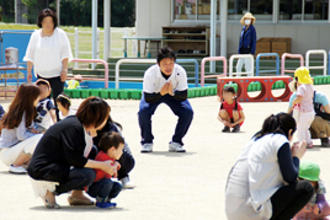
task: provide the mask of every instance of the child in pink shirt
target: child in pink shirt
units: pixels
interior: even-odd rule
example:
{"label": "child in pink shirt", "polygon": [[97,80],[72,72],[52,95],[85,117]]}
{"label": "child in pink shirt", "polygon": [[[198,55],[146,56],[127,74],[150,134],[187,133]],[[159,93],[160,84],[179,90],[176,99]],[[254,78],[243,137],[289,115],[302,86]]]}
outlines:
{"label": "child in pink shirt", "polygon": [[297,124],[297,131],[298,141],[306,141],[308,145],[308,148],[312,148],[313,144],[309,130],[310,127],[314,119],[315,114],[314,110],[313,101],[313,96],[314,92],[313,81],[309,74],[309,70],[305,67],[299,67],[294,74],[295,79],[297,82],[297,93],[296,91],[297,97],[293,102],[294,110],[294,114],[293,114]]}

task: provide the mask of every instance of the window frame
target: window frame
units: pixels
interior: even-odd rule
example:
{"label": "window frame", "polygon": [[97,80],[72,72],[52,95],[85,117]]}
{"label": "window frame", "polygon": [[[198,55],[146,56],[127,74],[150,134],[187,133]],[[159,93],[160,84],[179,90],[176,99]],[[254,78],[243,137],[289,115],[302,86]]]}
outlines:
{"label": "window frame", "polygon": [[[280,7],[280,0],[273,0],[273,6],[272,19],[270,20],[258,20],[258,23],[265,24],[304,24],[302,23],[311,24],[329,24],[330,22],[330,0],[328,0],[328,20],[304,20],[305,10],[305,0],[301,0],[303,4],[302,7],[301,17],[303,17],[299,20],[281,20],[279,19]],[[197,13],[196,11],[195,19],[176,19],[175,16],[175,1],[177,0],[171,0],[171,23],[174,24],[190,24],[194,23],[197,25],[206,25],[210,23],[210,19],[198,19],[198,7],[197,8]],[[248,1],[248,5],[247,8],[249,12],[251,8],[251,0],[246,0]],[[238,22],[236,21],[238,20],[228,20],[229,24]],[[220,7],[221,1],[222,0],[217,0],[218,7]],[[196,4],[198,6],[199,0],[195,0]],[[220,19],[216,22],[220,24]]]}

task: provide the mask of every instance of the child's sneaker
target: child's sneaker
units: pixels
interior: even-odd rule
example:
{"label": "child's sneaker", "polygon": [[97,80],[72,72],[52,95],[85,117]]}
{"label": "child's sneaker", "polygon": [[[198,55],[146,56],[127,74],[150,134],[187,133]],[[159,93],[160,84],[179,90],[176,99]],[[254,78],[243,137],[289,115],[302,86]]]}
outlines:
{"label": "child's sneaker", "polygon": [[222,132],[226,133],[230,132],[230,128],[227,126],[225,126],[222,131]]}
{"label": "child's sneaker", "polygon": [[27,172],[27,170],[22,166],[18,166],[10,165],[9,168],[9,172],[15,174],[26,174]]}
{"label": "child's sneaker", "polygon": [[182,147],[184,146],[176,142],[171,141],[169,144],[169,152],[176,152],[183,153],[187,151]]}
{"label": "child's sneaker", "polygon": [[149,153],[153,151],[153,144],[151,143],[146,143],[142,145],[141,153]]}
{"label": "child's sneaker", "polygon": [[240,132],[240,125],[238,124],[235,126],[234,127],[232,131],[234,133],[236,133]]}
{"label": "child's sneaker", "polygon": [[312,142],[307,144],[307,149],[312,149],[314,147]]}
{"label": "child's sneaker", "polygon": [[132,183],[129,178],[130,177],[125,177],[120,180],[122,184],[124,190],[125,189],[134,189],[135,187],[134,183],[133,185]]}
{"label": "child's sneaker", "polygon": [[330,142],[328,138],[321,138],[321,146],[324,147],[330,147]]}
{"label": "child's sneaker", "polygon": [[106,202],[96,202],[96,207],[101,208],[107,208],[116,207],[117,204],[116,203]]}
{"label": "child's sneaker", "polygon": [[117,203],[111,202],[110,201],[108,202],[110,205],[110,207],[116,207],[117,205]]}

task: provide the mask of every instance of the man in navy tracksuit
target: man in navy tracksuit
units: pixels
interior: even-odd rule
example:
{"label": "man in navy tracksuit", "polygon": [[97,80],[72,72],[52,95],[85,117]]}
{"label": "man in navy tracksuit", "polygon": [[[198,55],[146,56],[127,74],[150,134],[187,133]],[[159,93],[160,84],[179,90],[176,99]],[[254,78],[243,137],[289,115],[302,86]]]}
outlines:
{"label": "man in navy tracksuit", "polygon": [[187,74],[183,67],[175,63],[176,58],[174,52],[169,48],[161,48],[157,56],[157,63],[149,68],[144,74],[143,89],[143,95],[140,104],[140,108],[138,114],[139,123],[141,131],[142,141],[141,139],[142,148],[141,152],[144,153],[152,152],[153,148],[153,138],[151,127],[151,118],[159,104],[164,103],[168,105],[175,115],[179,117],[176,127],[175,132],[169,145],[169,152],[185,152],[183,145],[182,139],[187,132],[191,123],[193,116],[193,110],[187,98],[188,83],[187,82]]}

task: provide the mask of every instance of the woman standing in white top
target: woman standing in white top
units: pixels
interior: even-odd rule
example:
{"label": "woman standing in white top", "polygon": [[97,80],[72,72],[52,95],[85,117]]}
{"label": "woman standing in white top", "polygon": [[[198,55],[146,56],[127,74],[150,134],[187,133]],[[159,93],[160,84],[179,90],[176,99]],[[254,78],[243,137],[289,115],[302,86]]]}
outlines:
{"label": "woman standing in white top", "polygon": [[284,113],[280,113],[276,115],[272,115],[265,120],[262,129],[250,140],[237,161],[231,170],[227,181],[225,202],[227,219],[230,220],[278,220],[290,220],[309,200],[313,194],[313,187],[308,181],[301,181],[297,182],[297,178],[299,169],[299,161],[304,155],[306,143],[301,142],[290,147],[290,143],[292,136],[296,129],[296,124],[294,119],[288,114]]}
{"label": "woman standing in white top", "polygon": [[[37,77],[47,80],[50,84],[53,93],[54,103],[56,103],[56,97],[63,92],[64,87],[64,83],[67,77],[68,65],[69,60],[72,58],[72,54],[69,40],[64,31],[56,26],[58,23],[56,15],[52,10],[47,8],[41,11],[38,17],[38,26],[40,29],[33,32],[30,39],[24,59],[27,63],[28,82],[31,82],[32,78],[32,67],[34,67],[34,72]],[[58,109],[57,111],[57,119],[58,117]]]}

